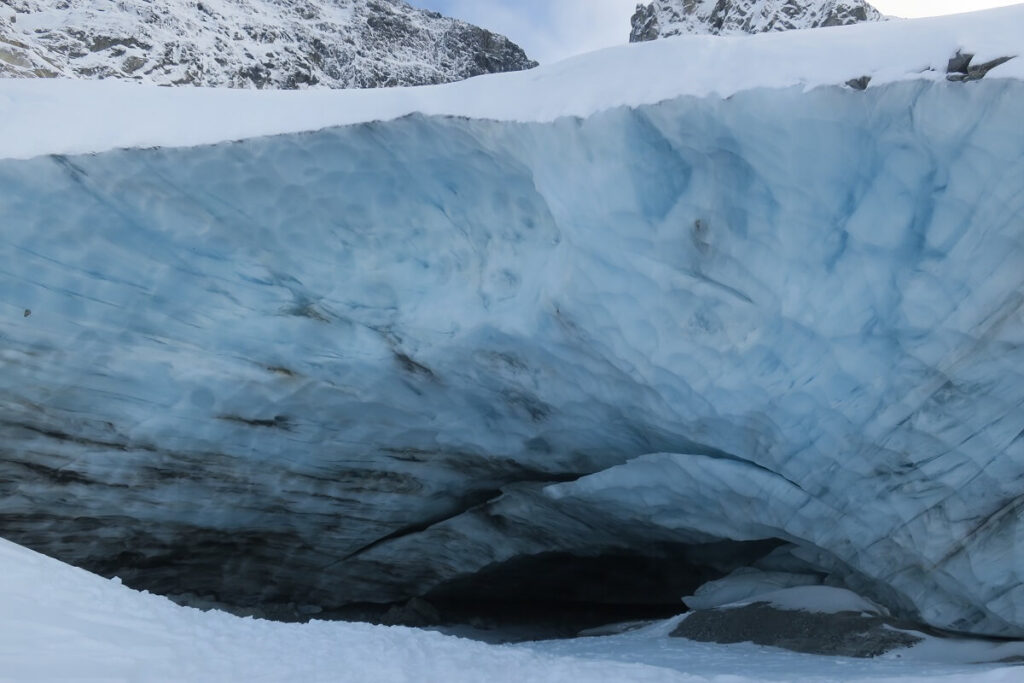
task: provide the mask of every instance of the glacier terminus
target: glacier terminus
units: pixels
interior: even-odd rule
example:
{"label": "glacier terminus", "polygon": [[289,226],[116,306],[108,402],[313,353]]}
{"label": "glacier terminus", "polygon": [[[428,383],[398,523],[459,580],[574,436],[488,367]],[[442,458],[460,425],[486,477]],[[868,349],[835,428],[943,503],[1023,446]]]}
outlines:
{"label": "glacier terminus", "polygon": [[[145,86],[22,82],[0,87],[0,377],[0,536],[70,563],[181,600],[319,614],[349,607],[478,594],[481,577],[545,558],[629,558],[624,567],[669,567],[665,593],[710,605],[710,581],[760,572],[790,584],[848,588],[904,619],[963,634],[1024,637],[1024,84],[1019,49],[1024,7],[900,28],[897,22],[734,39],[682,38],[603,52],[535,70],[426,89],[351,93],[224,93],[196,90],[187,96],[240,114],[215,140],[194,134],[185,108],[136,121],[132,102],[169,95]],[[728,63],[756,58],[764,71],[651,86],[634,74],[696,53]],[[83,144],[77,128],[44,136],[54,102],[78,102],[106,113]],[[957,79],[947,63],[959,53],[1001,62],[977,80]],[[303,130],[260,128],[277,106],[321,117]],[[495,109],[532,98],[550,107],[533,118]],[[805,56],[825,44],[839,57],[821,65]],[[867,58],[851,47],[866,34],[879,42]],[[375,102],[392,115],[359,117]],[[540,95],[564,88],[564,105]],[[595,599],[596,587],[580,583],[581,598]]]}

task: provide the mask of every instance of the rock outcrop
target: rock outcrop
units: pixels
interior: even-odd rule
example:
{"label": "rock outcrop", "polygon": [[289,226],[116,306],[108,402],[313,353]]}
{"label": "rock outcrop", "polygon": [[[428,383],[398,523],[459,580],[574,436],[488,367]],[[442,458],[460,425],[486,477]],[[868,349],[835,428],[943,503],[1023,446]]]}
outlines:
{"label": "rock outcrop", "polygon": [[698,611],[690,615],[672,632],[672,636],[703,642],[726,643],[752,642],[756,644],[777,647],[803,653],[840,657],[872,658],[896,650],[907,648],[921,642],[922,638],[899,627],[884,617],[855,612],[842,612],[834,614],[813,613],[804,611],[780,609],[764,603],[756,603],[745,606]]}
{"label": "rock outcrop", "polygon": [[884,18],[877,10],[864,0],[655,0],[646,4],[638,4],[632,19],[630,42],[640,42],[679,35],[696,34],[735,35],[845,25],[867,21],[878,21]]}

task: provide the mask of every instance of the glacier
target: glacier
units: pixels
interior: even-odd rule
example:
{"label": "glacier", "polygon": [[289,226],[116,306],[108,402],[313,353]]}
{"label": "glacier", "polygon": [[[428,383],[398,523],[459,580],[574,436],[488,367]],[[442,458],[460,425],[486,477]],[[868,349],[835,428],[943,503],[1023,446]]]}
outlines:
{"label": "glacier", "polygon": [[1024,478],[1024,83],[991,77],[973,84],[918,79],[855,91],[844,87],[748,89],[725,98],[688,96],[539,123],[423,115],[204,146],[0,159],[0,285],[4,315],[0,353],[0,535],[67,561],[165,594],[206,596],[231,604],[289,603],[314,609],[427,595],[514,559],[562,552],[585,558],[624,550],[670,560],[701,577],[776,558],[936,627],[985,635],[1024,636],[1020,509]]}
{"label": "glacier", "polygon": [[[340,125],[393,120],[412,114],[545,123],[564,117],[586,117],[619,106],[635,107],[687,96],[726,98],[751,89],[811,88],[857,82],[870,89],[897,82],[948,80],[950,60],[958,53],[975,55],[971,67],[1022,54],[1020,26],[1024,23],[1024,9],[1019,5],[962,15],[856,24],[851,26],[757,34],[743,37],[686,36],[609,48],[527,71],[477,77],[441,86],[340,90],[258,91],[217,88],[161,88],[108,80],[89,82],[54,79],[0,79],[0,159],[25,159],[47,154],[84,154],[123,148],[191,146],[286,133],[307,132]],[[990,70],[988,78],[1024,80],[1024,59],[1014,58]]]}

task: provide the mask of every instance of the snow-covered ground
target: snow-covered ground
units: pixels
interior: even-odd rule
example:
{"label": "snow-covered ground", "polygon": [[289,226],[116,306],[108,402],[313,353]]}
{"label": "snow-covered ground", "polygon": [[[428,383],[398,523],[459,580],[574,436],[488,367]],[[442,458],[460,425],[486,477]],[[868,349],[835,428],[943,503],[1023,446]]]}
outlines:
{"label": "snow-covered ground", "polygon": [[100,680],[107,681],[348,681],[367,683],[381,681],[522,683],[544,681],[686,682],[707,681],[862,680],[1011,682],[1021,680],[1024,668],[1006,665],[970,664],[1021,653],[1018,645],[927,640],[916,648],[869,660],[802,655],[751,645],[712,645],[666,637],[680,618],[618,635],[499,646],[413,629],[338,622],[287,624],[250,619],[180,607],[163,598],[138,592],[0,539],[0,681]]}
{"label": "snow-covered ground", "polygon": [[[121,147],[186,146],[400,117],[414,112],[511,121],[550,121],[563,116],[585,116],[614,107],[650,104],[685,95],[725,97],[751,88],[834,85],[871,75],[870,87],[907,79],[944,80],[948,61],[959,49],[976,54],[975,63],[1024,53],[1024,4],[971,14],[739,37],[687,36],[603,50],[525,72],[484,76],[449,85],[367,91],[239,91],[195,88],[171,89],[111,81],[87,82],[42,79],[0,80],[0,158],[25,158],[48,153],[86,153]],[[993,70],[987,78],[1024,78],[1024,58],[1015,58]]]}
{"label": "snow-covered ground", "polygon": [[130,681],[348,681],[367,683],[378,681],[516,681],[684,681],[665,668],[581,660],[505,647],[495,647],[424,631],[346,623],[281,624],[183,608],[162,598],[138,592],[0,540],[0,680],[21,681],[79,680]]}

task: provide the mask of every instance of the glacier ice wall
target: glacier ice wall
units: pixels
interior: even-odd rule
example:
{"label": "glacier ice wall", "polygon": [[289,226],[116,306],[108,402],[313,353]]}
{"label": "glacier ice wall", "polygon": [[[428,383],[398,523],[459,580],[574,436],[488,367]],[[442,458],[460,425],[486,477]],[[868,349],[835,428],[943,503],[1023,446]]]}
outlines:
{"label": "glacier ice wall", "polygon": [[996,80],[969,84],[914,82],[869,89],[758,90],[722,99],[685,98],[538,125],[423,116],[200,148],[135,150],[0,163],[0,536],[165,593],[195,593],[240,603],[280,599],[322,604],[403,599],[517,556],[556,551],[587,553],[659,542],[705,547],[778,539],[805,563],[935,626],[987,634],[1024,635],[1024,372],[1024,83]]}

